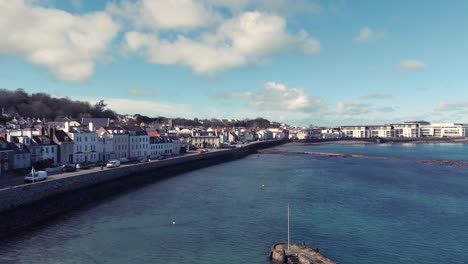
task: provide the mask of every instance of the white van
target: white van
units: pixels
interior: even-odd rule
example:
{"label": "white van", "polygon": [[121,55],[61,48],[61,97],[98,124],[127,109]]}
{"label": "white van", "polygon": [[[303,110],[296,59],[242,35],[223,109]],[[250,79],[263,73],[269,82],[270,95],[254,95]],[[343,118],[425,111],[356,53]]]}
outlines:
{"label": "white van", "polygon": [[120,165],[120,161],[115,159],[111,160],[110,159],[106,165],[107,168],[112,168],[121,166]]}
{"label": "white van", "polygon": [[30,173],[25,177],[24,181],[28,183],[28,182],[32,182],[43,181],[47,179],[47,172],[45,171],[36,171],[31,173]]}

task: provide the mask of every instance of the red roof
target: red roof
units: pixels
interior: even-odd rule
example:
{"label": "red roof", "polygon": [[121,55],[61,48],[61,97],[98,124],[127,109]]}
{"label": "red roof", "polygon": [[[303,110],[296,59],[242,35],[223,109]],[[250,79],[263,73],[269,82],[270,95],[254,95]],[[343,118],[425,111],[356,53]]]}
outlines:
{"label": "red roof", "polygon": [[158,137],[159,135],[158,131],[152,130],[154,131],[147,131],[147,134],[151,137]]}

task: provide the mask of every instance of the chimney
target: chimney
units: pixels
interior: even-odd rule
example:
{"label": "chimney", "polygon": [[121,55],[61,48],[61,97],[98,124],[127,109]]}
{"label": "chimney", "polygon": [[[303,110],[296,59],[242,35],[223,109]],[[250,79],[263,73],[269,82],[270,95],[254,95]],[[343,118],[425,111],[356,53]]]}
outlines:
{"label": "chimney", "polygon": [[89,130],[92,132],[94,132],[94,126],[92,122],[89,122],[88,127],[89,125]]}
{"label": "chimney", "polygon": [[68,133],[69,131],[69,122],[67,121],[63,124],[65,125],[64,130],[64,131]]}

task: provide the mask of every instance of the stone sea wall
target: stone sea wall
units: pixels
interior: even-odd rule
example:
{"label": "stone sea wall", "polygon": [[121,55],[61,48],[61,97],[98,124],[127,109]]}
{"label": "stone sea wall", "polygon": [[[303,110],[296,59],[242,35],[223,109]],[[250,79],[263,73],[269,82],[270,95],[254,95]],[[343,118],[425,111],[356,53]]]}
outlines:
{"label": "stone sea wall", "polygon": [[134,165],[104,170],[60,179],[49,180],[32,184],[22,185],[0,191],[0,237],[14,234],[18,231],[39,223],[48,221],[61,214],[102,200],[113,195],[119,194],[142,185],[196,169],[201,168],[244,157],[255,152],[260,149],[271,147],[284,142],[278,141],[266,141],[251,144],[237,148],[194,155],[188,155],[154,162],[134,164]]}

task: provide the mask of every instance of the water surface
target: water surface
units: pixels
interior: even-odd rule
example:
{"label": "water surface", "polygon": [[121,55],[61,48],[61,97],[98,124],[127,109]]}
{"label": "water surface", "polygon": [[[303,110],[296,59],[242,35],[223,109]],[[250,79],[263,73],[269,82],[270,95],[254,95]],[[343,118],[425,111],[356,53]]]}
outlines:
{"label": "water surface", "polygon": [[463,160],[468,160],[468,144],[458,143],[441,143],[427,144],[405,143],[398,143],[394,144],[387,143],[383,144],[337,144],[307,145],[289,145],[282,147],[282,149],[296,151],[327,152],[333,153],[352,154],[392,157],[408,158],[429,159]]}
{"label": "water surface", "polygon": [[340,263],[468,263],[468,172],[462,169],[394,160],[376,160],[345,158],[313,157],[309,155],[252,155],[243,159],[195,171],[152,184],[68,215],[12,240],[0,242],[0,263],[271,263],[265,258],[272,242],[287,240],[287,202],[291,204],[291,240],[320,248],[324,254]]}

